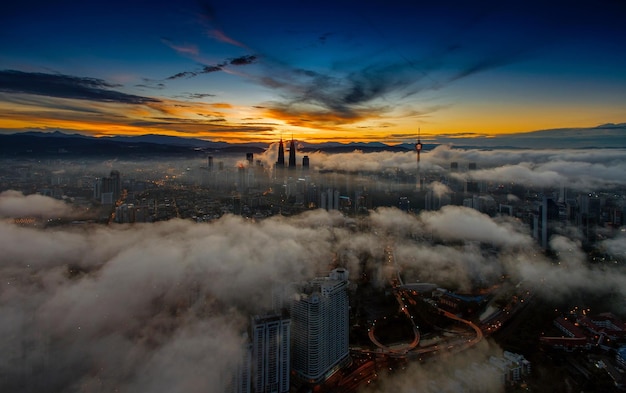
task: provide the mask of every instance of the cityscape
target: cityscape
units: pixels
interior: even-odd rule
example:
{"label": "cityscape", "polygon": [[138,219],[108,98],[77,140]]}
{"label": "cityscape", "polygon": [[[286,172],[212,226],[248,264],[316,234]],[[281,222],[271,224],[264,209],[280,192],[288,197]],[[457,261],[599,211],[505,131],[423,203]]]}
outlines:
{"label": "cityscape", "polygon": [[[561,150],[562,169],[555,169],[552,150],[483,150],[413,144],[414,150],[326,153],[321,150],[297,151],[297,140],[279,140],[262,151],[241,145],[238,152],[189,148],[185,154],[121,159],[72,154],[72,137],[38,135],[34,142],[64,137],[67,149],[34,156],[30,147],[4,158],[0,175],[4,279],[3,306],[7,317],[1,385],[9,391],[128,391],[147,390],[255,392],[349,392],[415,388],[421,391],[517,391],[622,390],[626,339],[624,291],[625,234],[623,225],[626,179],[605,177],[626,165],[623,149]],[[513,172],[518,172],[517,181],[503,181]],[[532,154],[533,167],[525,164]]]}
{"label": "cityscape", "polygon": [[39,393],[288,393],[625,392],[626,384],[626,7],[623,1],[568,2],[340,1],[115,0],[42,2],[3,2],[0,27],[0,392]]}

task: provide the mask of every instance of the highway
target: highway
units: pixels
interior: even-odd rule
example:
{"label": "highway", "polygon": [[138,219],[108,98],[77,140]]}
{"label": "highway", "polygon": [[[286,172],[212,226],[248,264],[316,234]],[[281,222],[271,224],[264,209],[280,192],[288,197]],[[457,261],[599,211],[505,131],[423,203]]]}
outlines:
{"label": "highway", "polygon": [[[399,356],[407,355],[410,352],[416,354],[421,354],[438,351],[440,346],[434,346],[418,348],[420,341],[420,333],[414,317],[406,303],[406,299],[409,298],[408,292],[399,289],[403,284],[396,262],[392,246],[388,245],[385,249],[385,259],[384,263],[388,281],[392,288],[393,293],[400,307],[400,312],[404,313],[411,323],[414,334],[414,339],[410,342],[400,346],[396,345],[392,348],[381,343],[376,337],[375,333],[376,325],[376,321],[374,321],[368,330],[368,335],[373,344],[377,346],[380,352],[385,354]],[[458,347],[455,345],[450,345],[446,348],[456,352],[464,350],[480,342],[484,337],[483,332],[480,327],[468,320],[466,320],[440,308],[436,311],[447,318],[465,325],[475,332],[475,336],[469,340],[463,339],[458,341],[463,344]]]}
{"label": "highway", "polygon": [[450,320],[467,326],[473,334],[469,332],[461,334],[451,339],[444,339],[433,345],[420,347],[421,338],[419,328],[416,323],[416,318],[411,313],[411,308],[407,304],[415,305],[416,301],[408,291],[400,289],[403,284],[396,262],[393,248],[390,244],[385,249],[384,271],[386,275],[386,279],[391,287],[395,298],[399,306],[399,313],[404,314],[411,323],[414,337],[412,341],[402,344],[395,343],[392,347],[379,342],[375,333],[377,327],[375,319],[368,330],[369,340],[378,348],[374,350],[364,349],[352,349],[353,352],[369,356],[368,360],[364,360],[357,368],[344,375],[336,387],[343,392],[355,392],[358,388],[375,380],[379,376],[376,366],[382,364],[386,365],[390,358],[401,359],[415,359],[424,360],[424,355],[436,355],[440,353],[455,353],[463,351],[479,343],[484,337],[482,329],[472,322],[440,308],[436,308],[436,312]]}

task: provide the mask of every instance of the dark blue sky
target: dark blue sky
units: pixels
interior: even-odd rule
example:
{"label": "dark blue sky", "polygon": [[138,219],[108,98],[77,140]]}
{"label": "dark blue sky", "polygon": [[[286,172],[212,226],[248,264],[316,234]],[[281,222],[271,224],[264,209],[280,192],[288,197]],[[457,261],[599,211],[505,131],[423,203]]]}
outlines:
{"label": "dark blue sky", "polygon": [[419,126],[426,135],[495,134],[561,127],[588,127],[610,122],[626,122],[626,6],[620,0],[582,3],[498,2],[420,3],[404,1],[367,2],[347,1],[238,2],[220,1],[124,1],[94,2],[62,1],[58,2],[24,2],[5,5],[0,19],[0,127],[9,132],[30,129],[61,129],[98,135],[154,133],[197,136],[215,139],[270,140],[285,132],[307,140],[373,140],[398,141],[413,138]]}

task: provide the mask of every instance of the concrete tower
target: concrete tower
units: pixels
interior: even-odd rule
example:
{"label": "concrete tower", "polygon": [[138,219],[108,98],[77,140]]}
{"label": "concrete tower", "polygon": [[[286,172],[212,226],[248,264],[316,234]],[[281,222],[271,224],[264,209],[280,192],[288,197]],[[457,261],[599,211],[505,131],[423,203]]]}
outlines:
{"label": "concrete tower", "polygon": [[423,189],[423,180],[421,176],[420,165],[420,156],[423,146],[420,139],[421,135],[421,131],[419,127],[418,130],[418,139],[416,145],[415,143],[415,147],[417,154],[417,182],[418,188],[421,192]]}

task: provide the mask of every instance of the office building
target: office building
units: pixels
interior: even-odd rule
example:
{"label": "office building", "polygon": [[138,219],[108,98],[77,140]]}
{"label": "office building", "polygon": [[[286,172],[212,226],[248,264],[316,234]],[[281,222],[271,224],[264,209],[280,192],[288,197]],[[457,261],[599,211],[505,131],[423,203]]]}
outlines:
{"label": "office building", "polygon": [[314,279],[303,286],[295,296],[291,308],[292,334],[292,355],[293,359],[292,368],[298,378],[305,382],[312,383],[317,383],[326,379],[341,367],[349,358],[348,334],[349,330],[348,309],[349,305],[347,292],[348,278],[348,272],[344,269],[334,269],[328,277]]}
{"label": "office building", "polygon": [[278,314],[272,314],[263,316],[254,316],[251,321],[252,339],[252,385],[255,393],[278,393],[289,392],[290,384],[290,320]]}
{"label": "office building", "polygon": [[552,198],[543,197],[542,202],[537,207],[537,209],[533,216],[532,227],[532,232],[533,238],[535,238],[543,249],[548,249],[550,239],[554,233],[556,227],[559,221],[559,208]]}

